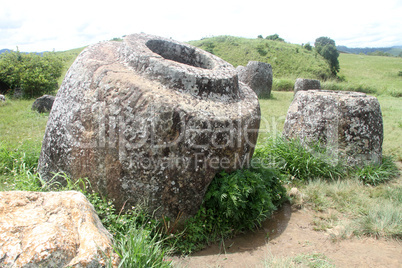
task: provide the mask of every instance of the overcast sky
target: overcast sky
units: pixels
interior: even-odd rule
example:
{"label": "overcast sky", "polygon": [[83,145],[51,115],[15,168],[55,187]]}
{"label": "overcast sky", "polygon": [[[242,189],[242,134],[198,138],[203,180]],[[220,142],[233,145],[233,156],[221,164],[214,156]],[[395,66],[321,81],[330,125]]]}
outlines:
{"label": "overcast sky", "polygon": [[320,0],[278,0],[274,1],[254,0],[232,1],[206,0],[199,1],[181,0],[128,0],[99,1],[81,0],[57,1],[53,0],[2,0],[0,7],[0,49],[5,48],[29,52],[38,51],[62,51],[80,47],[129,34],[142,32],[172,38],[179,41],[199,40],[204,37],[228,35],[251,38],[255,38],[259,35],[265,36],[277,33],[287,42],[300,44],[309,42],[313,44],[315,39],[321,36],[326,36],[335,40],[337,45],[345,45],[351,47],[376,47],[402,45],[402,0],[367,1],[353,0],[326,1]]}

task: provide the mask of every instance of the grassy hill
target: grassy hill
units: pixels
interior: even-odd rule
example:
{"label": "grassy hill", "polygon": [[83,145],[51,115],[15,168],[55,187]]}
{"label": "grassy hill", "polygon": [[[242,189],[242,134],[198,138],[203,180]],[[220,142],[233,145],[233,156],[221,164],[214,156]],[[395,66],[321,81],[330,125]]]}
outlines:
{"label": "grassy hill", "polygon": [[[339,58],[340,68],[339,79],[327,79],[331,77],[329,66],[326,61],[317,53],[313,50],[307,50],[300,45],[263,39],[251,39],[229,36],[218,36],[200,40],[187,42],[190,44],[210,52],[223,59],[235,66],[241,65],[245,66],[250,61],[254,60],[268,63],[272,65],[274,77],[273,90],[279,90],[292,91],[296,78],[301,77],[321,80],[323,89],[336,90],[344,90],[365,92],[371,94],[383,94],[398,97],[402,96],[402,57],[393,57],[373,56],[341,53]],[[79,48],[58,53],[65,58],[65,66],[63,75],[59,80],[60,85],[65,74],[77,56],[84,48]]]}
{"label": "grassy hill", "polygon": [[191,44],[212,53],[230,63],[236,67],[239,65],[245,66],[250,61],[256,61],[265,62],[271,64],[273,71],[274,78],[286,78],[295,79],[299,77],[318,79],[322,79],[329,78],[331,74],[328,64],[323,58],[314,51],[310,51],[304,48],[300,45],[293,44],[277,41],[268,40],[259,38],[255,39],[251,39],[229,36],[216,36],[218,37],[206,38],[201,40],[187,42]]}
{"label": "grassy hill", "polygon": [[329,67],[327,63],[314,49],[310,51],[299,45],[263,39],[250,39],[228,36],[220,36],[189,42],[189,43],[212,53],[220,57],[235,66],[242,65],[247,65],[248,61],[254,60],[268,63],[272,65],[274,77],[273,90],[292,90],[297,77],[317,79],[321,80],[323,89],[336,90],[358,91],[373,94],[385,94],[397,97],[402,97],[402,78],[400,74],[402,71],[402,57],[391,57],[360,55],[341,53],[339,58],[340,68],[339,79],[331,79]]}

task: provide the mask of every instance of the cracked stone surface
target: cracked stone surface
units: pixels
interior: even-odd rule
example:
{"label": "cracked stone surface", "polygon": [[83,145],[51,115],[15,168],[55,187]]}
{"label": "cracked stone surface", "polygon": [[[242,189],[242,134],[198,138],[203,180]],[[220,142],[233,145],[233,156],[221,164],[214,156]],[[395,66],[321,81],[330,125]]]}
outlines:
{"label": "cracked stone surface", "polygon": [[166,215],[174,219],[180,212],[185,217],[195,214],[201,203],[206,190],[215,174],[223,170],[229,171],[246,166],[251,158],[257,138],[260,121],[260,109],[256,94],[247,86],[239,81],[234,67],[216,56],[194,47],[170,39],[144,34],[127,35],[122,42],[109,41],[90,46],[80,54],[69,70],[58,93],[49,118],[43,143],[38,169],[43,178],[49,182],[55,172],[63,172],[74,179],[88,178],[93,188],[113,200],[117,208],[128,208],[140,202],[146,202],[150,210],[156,210],[156,216]]}

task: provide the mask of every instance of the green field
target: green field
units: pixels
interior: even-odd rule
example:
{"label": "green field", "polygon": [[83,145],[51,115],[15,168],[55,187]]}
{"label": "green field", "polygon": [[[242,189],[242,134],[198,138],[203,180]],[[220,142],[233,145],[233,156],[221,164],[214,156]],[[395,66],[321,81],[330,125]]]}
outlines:
{"label": "green field", "polygon": [[345,77],[347,82],[363,85],[376,89],[377,93],[397,96],[402,97],[402,76],[398,74],[402,71],[402,57],[393,57],[373,56],[349,54],[341,53],[339,59],[341,68],[339,75]]}

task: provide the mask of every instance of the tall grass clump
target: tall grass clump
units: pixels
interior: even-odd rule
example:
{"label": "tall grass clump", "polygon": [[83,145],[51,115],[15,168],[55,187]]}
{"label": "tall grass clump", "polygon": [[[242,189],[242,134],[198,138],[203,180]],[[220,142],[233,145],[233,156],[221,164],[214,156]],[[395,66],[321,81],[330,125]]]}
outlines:
{"label": "tall grass clump", "polygon": [[333,163],[331,156],[327,149],[323,148],[316,144],[308,146],[304,144],[298,139],[288,139],[278,136],[268,138],[262,146],[256,148],[254,155],[254,157],[261,159],[271,166],[279,169],[282,173],[291,177],[291,178],[306,182],[312,179],[320,178],[333,180],[344,176],[344,171],[341,162]]}
{"label": "tall grass clump", "polygon": [[141,228],[138,229],[130,229],[124,236],[122,235],[115,238],[115,251],[119,256],[121,261],[120,262],[119,267],[148,267],[152,268],[167,267],[171,267],[173,261],[165,259],[170,252],[163,246],[163,241],[159,240],[157,236],[152,236],[151,231]]}
{"label": "tall grass clump", "polygon": [[153,216],[149,214],[144,206],[140,205],[128,209],[116,210],[113,202],[101,196],[96,192],[87,193],[87,197],[93,205],[102,223],[114,237],[114,249],[120,259],[119,267],[171,267],[171,261],[167,258],[172,252],[171,246],[164,243],[165,235],[161,230],[161,222],[156,220]]}
{"label": "tall grass clump", "polygon": [[28,141],[20,144],[16,146],[7,144],[3,142],[0,142],[0,190],[6,190],[15,188],[19,190],[36,191],[41,189],[42,185],[40,175],[35,173],[39,157],[40,149],[36,144]]}
{"label": "tall grass clump", "polygon": [[358,224],[355,233],[378,237],[390,237],[398,239],[402,239],[402,210],[401,206],[396,203],[390,202],[381,201],[379,202],[369,202],[372,206],[366,214],[360,216],[358,220],[356,220]]}
{"label": "tall grass clump", "polygon": [[394,162],[392,157],[384,156],[381,164],[368,164],[361,167],[355,167],[352,172],[352,176],[354,176],[360,180],[365,184],[375,186],[388,181],[399,176],[399,171],[397,167]]}
{"label": "tall grass clump", "polygon": [[27,141],[16,145],[18,146],[8,145],[4,142],[0,142],[0,170],[3,170],[3,172],[18,172],[19,167],[22,165],[27,169],[33,171],[37,167],[40,151],[40,147],[32,142]]}

